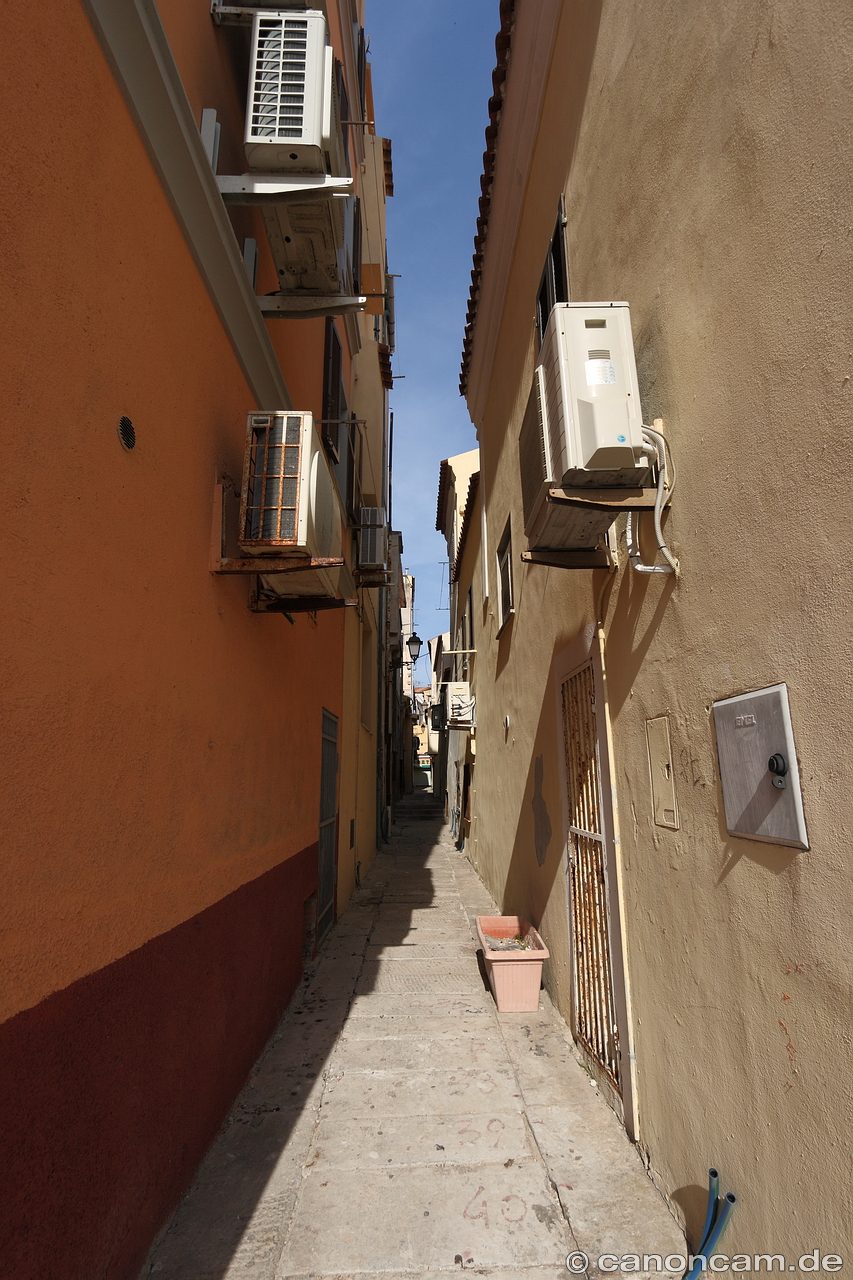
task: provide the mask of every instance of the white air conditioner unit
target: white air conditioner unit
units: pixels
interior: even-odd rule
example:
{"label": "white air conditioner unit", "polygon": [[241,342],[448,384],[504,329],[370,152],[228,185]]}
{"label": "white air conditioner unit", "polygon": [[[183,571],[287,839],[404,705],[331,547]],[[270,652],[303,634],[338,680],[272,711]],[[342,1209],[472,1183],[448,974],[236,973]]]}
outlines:
{"label": "white air conditioner unit", "polygon": [[[241,503],[239,546],[251,556],[342,558],[343,528],[339,499],[311,412],[251,412],[248,417]],[[279,596],[336,596],[341,568],[317,566],[296,572],[261,574],[263,588]]]}
{"label": "white air conditioner unit", "polygon": [[267,315],[332,314],[339,298],[342,312],[360,309],[361,239],[360,204],[353,196],[345,131],[340,116],[344,90],[337,78],[343,74],[328,41],[326,17],[320,11],[272,10],[254,11],[244,149],[252,174],[218,179],[224,196],[239,203],[259,202],[279,283],[274,303],[260,305]]}
{"label": "white air conditioner unit", "polygon": [[337,118],[333,52],[327,41],[327,28],[324,14],[310,10],[302,12],[271,10],[254,14],[244,148],[249,168],[259,172],[328,173],[332,159],[341,160],[336,140],[340,127]]}
{"label": "white air conditioner unit", "polygon": [[642,487],[650,482],[651,455],[643,440],[641,411],[628,304],[620,302],[556,304],[548,321],[519,440],[525,531],[531,548],[594,547],[613,518],[604,513],[557,506],[546,501],[549,488],[609,488]]}
{"label": "white air conditioner unit", "polygon": [[359,554],[359,567],[363,569],[386,569],[389,559],[389,535],[385,515],[385,509],[381,507],[364,508],[360,508]]}
{"label": "white air conditioner unit", "polygon": [[475,701],[470,692],[470,683],[466,681],[449,681],[445,687],[446,711],[446,723],[448,728],[473,728],[475,724]]}

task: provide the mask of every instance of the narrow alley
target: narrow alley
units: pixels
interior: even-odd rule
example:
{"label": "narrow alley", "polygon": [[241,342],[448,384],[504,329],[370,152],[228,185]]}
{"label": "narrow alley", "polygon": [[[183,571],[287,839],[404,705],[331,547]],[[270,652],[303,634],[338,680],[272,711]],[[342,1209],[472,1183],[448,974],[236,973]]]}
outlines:
{"label": "narrow alley", "polygon": [[474,918],[495,912],[495,905],[464,855],[454,847],[439,804],[423,790],[401,803],[390,840],[334,928],[242,1091],[184,1201],[155,1244],[141,1276],[164,1280],[271,1280],[300,1276],[418,1275],[467,1269],[496,1277],[528,1275],[564,1280],[567,1255],[580,1250],[591,1258],[590,1275],[600,1254],[684,1254],[684,1239],[627,1137],[574,1055],[569,1032],[543,990],[538,1014],[498,1014],[477,963]]}

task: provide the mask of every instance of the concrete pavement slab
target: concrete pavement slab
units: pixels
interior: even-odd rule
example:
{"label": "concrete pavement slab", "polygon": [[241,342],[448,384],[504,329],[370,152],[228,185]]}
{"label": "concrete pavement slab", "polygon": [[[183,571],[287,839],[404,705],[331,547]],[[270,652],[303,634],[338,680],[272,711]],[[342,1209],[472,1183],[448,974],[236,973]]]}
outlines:
{"label": "concrete pavement slab", "polygon": [[519,1113],[506,1112],[499,1116],[487,1113],[452,1116],[441,1115],[389,1117],[355,1120],[342,1119],[333,1115],[323,1117],[316,1131],[314,1146],[309,1159],[312,1167],[317,1170],[324,1166],[340,1168],[376,1168],[388,1165],[500,1163],[533,1158],[535,1154],[523,1116]]}
{"label": "concrete pavement slab", "polygon": [[601,1101],[591,1087],[591,1078],[580,1064],[576,1050],[568,1039],[568,1032],[551,1005],[546,993],[541,993],[542,1007],[538,1014],[497,1015],[510,1060],[519,1073],[525,1098],[529,1105],[559,1105],[584,1110],[595,1107],[597,1114]]}
{"label": "concrete pavement slab", "polygon": [[[416,948],[422,947],[437,948],[445,947],[454,948],[466,948],[465,957],[476,957],[476,947],[466,928],[462,926],[439,929],[423,928],[405,933],[382,930],[373,934],[365,954],[366,958],[378,958],[379,954],[374,948],[390,949],[395,948],[408,948],[413,956],[418,954]],[[441,958],[425,953],[422,958]]]}
{"label": "concrete pavement slab", "polygon": [[158,1280],[266,1280],[272,1276],[284,1243],[286,1229],[294,1209],[303,1176],[302,1171],[317,1122],[316,1113],[251,1115],[238,1106],[233,1111],[204,1161],[191,1188],[152,1251],[149,1268],[142,1273]]}
{"label": "concrete pavement slab", "polygon": [[442,920],[431,922],[418,922],[413,925],[403,921],[391,921],[381,921],[371,935],[367,946],[373,947],[416,946],[420,944],[434,946],[444,944],[470,946],[473,940],[464,921]]}
{"label": "concrete pavement slab", "polygon": [[300,1020],[300,1025],[321,1025],[326,1022],[342,1025],[351,1006],[350,998],[345,997],[337,1000],[315,999],[309,988],[303,988],[295,997],[285,1017],[279,1025],[264,1052],[268,1052],[270,1048],[290,1033],[290,1029],[296,1019]]}
{"label": "concrete pavement slab", "polygon": [[407,887],[402,886],[386,889],[380,909],[386,911],[393,906],[413,904],[420,909],[425,909],[431,906],[451,906],[458,911],[458,891],[453,882],[428,887],[412,885]]}
{"label": "concrete pavement slab", "polygon": [[320,1106],[325,1092],[324,1068],[321,1064],[315,1071],[293,1071],[270,1069],[257,1072],[248,1083],[241,1097],[248,1106],[265,1107],[271,1111],[291,1112],[305,1110],[317,1110]]}
{"label": "concrete pavement slab", "polygon": [[371,932],[368,945],[379,945],[387,943],[400,943],[421,941],[462,940],[466,942],[473,939],[469,926],[463,915],[440,918],[411,920],[410,918],[381,917]]}
{"label": "concrete pavement slab", "polygon": [[354,937],[350,939],[340,939],[336,941],[323,951],[323,961],[339,963],[346,965],[363,959],[368,945],[365,937],[359,938]]}
{"label": "concrete pavement slab", "polygon": [[495,1005],[490,995],[481,984],[462,994],[440,994],[422,993],[394,994],[370,992],[362,995],[357,994],[350,1007],[349,1017],[403,1016],[410,1013],[416,1016],[424,1016],[434,1012],[436,1017],[450,1017],[478,1011],[492,1012]]}
{"label": "concrete pavement slab", "polygon": [[362,1118],[373,1112],[394,1116],[427,1114],[464,1115],[470,1113],[497,1115],[522,1110],[522,1100],[514,1074],[505,1069],[496,1068],[482,1071],[390,1071],[329,1073],[326,1078],[322,1109],[333,1108],[336,1114]]}
{"label": "concrete pavement slab", "polygon": [[[434,1280],[435,1276],[459,1276],[460,1268],[473,1271],[479,1280],[566,1280],[566,1265],[559,1266],[506,1268],[502,1267],[474,1267],[471,1258],[460,1253],[460,1262],[452,1262],[450,1267],[430,1267],[428,1271],[413,1268],[409,1271],[342,1271],[324,1274],[323,1280]],[[288,1280],[319,1280],[315,1271],[304,1271],[288,1276]]]}
{"label": "concrete pavement slab", "polygon": [[280,1069],[295,1068],[311,1064],[316,1060],[316,1056],[327,1057],[343,1027],[347,1016],[348,1001],[336,1001],[332,1012],[320,1014],[312,1011],[281,1025],[253,1069],[253,1073],[270,1069],[275,1063]]}
{"label": "concrete pavement slab", "polygon": [[432,923],[451,923],[455,925],[468,925],[465,913],[461,908],[457,897],[455,901],[447,900],[438,905],[430,906],[395,903],[385,903],[376,910],[376,925],[383,924],[387,925],[403,921],[410,927]]}
{"label": "concrete pavement slab", "polygon": [[423,940],[427,942],[436,939],[440,941],[448,939],[466,943],[473,938],[464,917],[448,916],[419,917],[418,918],[389,916],[379,919],[369,938],[369,945],[391,945]]}
{"label": "concrete pavement slab", "polygon": [[413,960],[455,961],[461,959],[475,959],[476,951],[473,941],[438,941],[427,940],[393,944],[371,944],[366,948],[365,958],[369,960],[379,959],[403,962]]}
{"label": "concrete pavement slab", "polygon": [[430,1168],[411,1167],[396,1171],[360,1170],[356,1180],[349,1170],[312,1171],[303,1183],[291,1233],[276,1274],[283,1278],[299,1272],[380,1271],[396,1268],[452,1267],[455,1257],[468,1252],[475,1266],[559,1264],[571,1243],[562,1214],[539,1162],[521,1164]]}
{"label": "concrete pavement slab", "polygon": [[395,861],[393,876],[393,888],[398,891],[413,884],[420,884],[424,879],[433,884],[442,884],[446,887],[455,883],[454,870],[442,862],[429,865],[407,865],[407,859],[400,858]]}
{"label": "concrete pavement slab", "polygon": [[568,1215],[578,1247],[594,1259],[609,1251],[620,1256],[629,1254],[666,1256],[684,1251],[684,1237],[638,1159],[637,1152],[613,1114],[594,1107],[595,1114],[583,1115],[560,1107],[533,1107],[526,1111],[538,1145],[545,1156],[562,1203]]}
{"label": "concrete pavement slab", "polygon": [[459,908],[458,891],[452,879],[435,883],[428,890],[422,885],[411,884],[406,886],[389,886],[380,909],[385,910],[394,905],[399,901],[408,901],[414,898],[431,896],[430,902],[422,905],[452,905],[454,910],[458,912]]}
{"label": "concrete pavement slab", "polygon": [[385,1070],[401,1070],[416,1071],[428,1068],[432,1070],[486,1069],[505,1059],[497,1041],[469,1036],[440,1039],[422,1039],[387,1037],[369,1041],[363,1038],[351,1038],[344,1033],[336,1042],[329,1064],[330,1071]]}
{"label": "concrete pavement slab", "polygon": [[502,1042],[490,1010],[484,1007],[475,1009],[469,1008],[446,1016],[410,1013],[353,1016],[349,1018],[344,1029],[347,1040],[364,1039],[371,1041],[386,1037],[440,1040],[445,1037],[472,1036],[479,1040],[486,1040],[493,1044],[496,1051],[502,1052]]}
{"label": "concrete pavement slab", "polygon": [[460,894],[468,921],[472,929],[476,934],[476,917],[481,916],[492,916],[501,913],[497,906],[489,899],[480,899],[476,897],[467,897],[464,892]]}
{"label": "concrete pavement slab", "polygon": [[361,995],[370,991],[380,993],[467,993],[480,976],[474,959],[467,965],[458,961],[447,963],[432,960],[426,961],[414,960],[405,966],[381,960],[365,960],[358,982],[357,991]]}
{"label": "concrete pavement slab", "polygon": [[350,999],[364,967],[360,957],[357,964],[350,963],[338,965],[332,962],[323,965],[311,980],[310,989],[314,998],[324,998],[328,1000]]}
{"label": "concrete pavement slab", "polygon": [[[459,1254],[460,1260],[445,1268],[413,1269],[402,1271],[325,1273],[322,1280],[380,1280],[424,1280],[434,1280],[435,1275],[458,1274],[461,1269],[472,1270],[477,1277],[483,1277],[487,1280],[568,1280],[565,1265],[539,1267],[505,1268],[474,1267],[472,1257]],[[290,1275],[287,1280],[317,1280],[317,1273],[311,1272]]]}

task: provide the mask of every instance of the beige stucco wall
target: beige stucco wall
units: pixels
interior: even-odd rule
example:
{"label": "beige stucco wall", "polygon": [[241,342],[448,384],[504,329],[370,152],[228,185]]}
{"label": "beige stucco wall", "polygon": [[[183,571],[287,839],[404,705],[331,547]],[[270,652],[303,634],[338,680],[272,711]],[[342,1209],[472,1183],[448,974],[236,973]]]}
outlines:
{"label": "beige stucco wall", "polygon": [[[680,476],[666,532],[683,565],[682,579],[641,578],[622,564],[606,604],[606,649],[637,1078],[640,1139],[694,1236],[701,1225],[704,1170],[715,1163],[740,1201],[723,1244],[728,1253],[843,1251],[850,1243],[851,1127],[849,915],[850,911],[850,642],[846,598],[850,588],[849,455],[853,348],[848,299],[853,250],[849,89],[853,10],[841,3],[692,6],[609,2],[599,6],[564,3],[505,294],[495,349],[475,349],[469,402],[477,416],[491,547],[512,511],[514,552],[523,547],[516,441],[534,357],[533,304],[564,181],[572,300],[619,298],[630,302],[645,422],[662,416]],[[539,921],[553,954],[548,981],[564,1013],[571,1015],[555,677],[595,618],[607,573],[522,567],[515,553],[516,615],[497,641],[493,599],[483,607],[487,642],[478,653],[477,857],[482,874],[504,904]],[[789,687],[811,849],[801,852],[726,836],[709,711],[712,701],[782,681]],[[673,832],[653,825],[644,721],[669,714],[681,827]],[[534,791],[541,756],[541,793],[553,830],[541,867],[535,856]],[[512,149],[514,64],[497,156]],[[489,243],[484,279],[499,257],[509,249]],[[532,0],[519,0],[518,25],[531,21]]]}

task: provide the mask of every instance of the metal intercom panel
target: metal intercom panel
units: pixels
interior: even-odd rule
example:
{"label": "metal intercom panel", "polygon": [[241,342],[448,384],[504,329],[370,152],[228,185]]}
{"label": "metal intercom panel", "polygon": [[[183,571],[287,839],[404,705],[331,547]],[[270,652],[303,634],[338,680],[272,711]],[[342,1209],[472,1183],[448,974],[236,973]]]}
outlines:
{"label": "metal intercom panel", "polygon": [[731,835],[803,849],[809,848],[802,800],[799,771],[792,729],[787,686],[783,683],[715,702],[713,710],[727,830]]}

